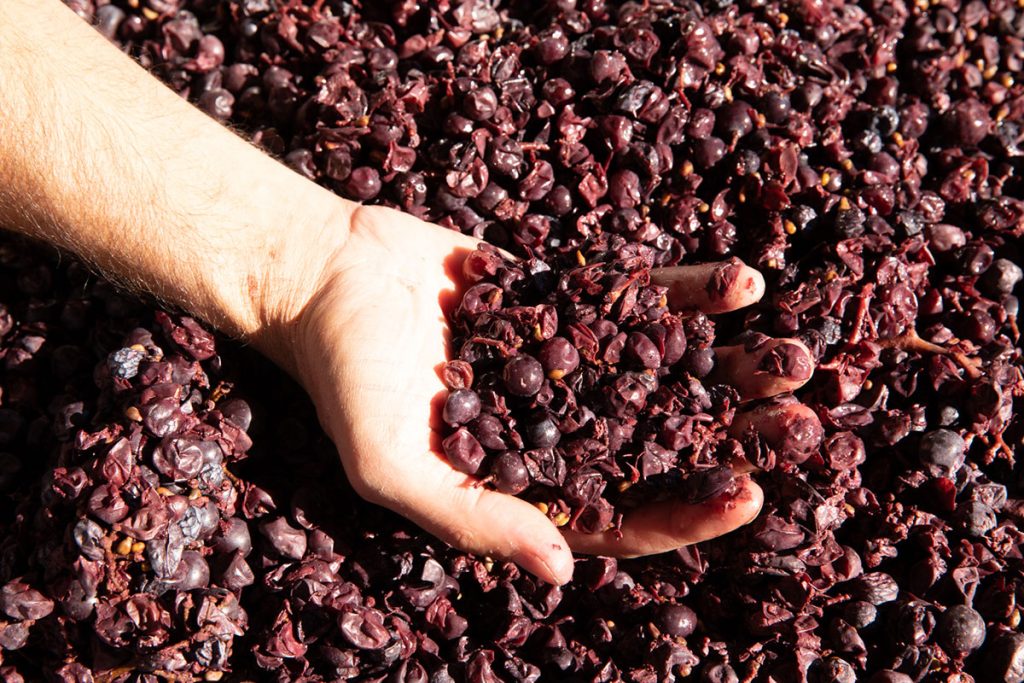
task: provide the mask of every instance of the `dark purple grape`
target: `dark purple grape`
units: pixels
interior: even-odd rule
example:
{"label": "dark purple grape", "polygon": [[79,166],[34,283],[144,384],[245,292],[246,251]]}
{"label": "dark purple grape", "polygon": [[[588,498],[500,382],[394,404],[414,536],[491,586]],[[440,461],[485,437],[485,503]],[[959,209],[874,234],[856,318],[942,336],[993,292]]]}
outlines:
{"label": "dark purple grape", "polygon": [[523,435],[526,440],[527,444],[534,448],[547,448],[556,446],[561,438],[561,434],[555,421],[549,417],[541,420],[526,424],[523,428]]}
{"label": "dark purple grape", "polygon": [[785,94],[775,91],[771,91],[765,98],[763,111],[768,122],[775,124],[784,124],[788,121],[791,111],[791,107],[789,99]]}
{"label": "dark purple grape", "polygon": [[571,342],[563,337],[553,337],[542,345],[538,354],[538,358],[546,375],[552,379],[560,379],[573,372],[579,367],[580,357],[578,352]]}
{"label": "dark purple grape", "polygon": [[715,137],[710,137],[693,142],[693,159],[694,163],[698,168],[705,169],[711,168],[721,161],[728,151],[726,143],[719,138]]}
{"label": "dark purple grape", "polygon": [[126,16],[123,10],[114,5],[107,4],[96,8],[95,28],[108,40],[114,40],[120,26]]}
{"label": "dark purple grape", "polygon": [[592,79],[599,85],[610,83],[618,83],[628,67],[624,56],[617,51],[597,50],[591,58],[589,66],[589,72]]}
{"label": "dark purple grape", "polygon": [[202,554],[191,550],[187,550],[182,553],[181,561],[174,574],[167,582],[177,590],[188,591],[208,587],[210,580],[210,569]]}
{"label": "dark purple grape", "polygon": [[800,111],[807,112],[814,108],[821,102],[823,95],[823,90],[821,86],[814,82],[809,82],[792,92],[790,96],[793,106]]}
{"label": "dark purple grape", "polygon": [[662,364],[662,358],[657,346],[651,340],[648,336],[640,332],[633,332],[628,336],[624,349],[624,357],[639,368],[656,369]]}
{"label": "dark purple grape", "polygon": [[549,213],[557,217],[565,216],[571,212],[573,208],[571,191],[563,185],[555,185],[544,199],[545,205]]}
{"label": "dark purple grape", "polygon": [[996,526],[998,522],[996,512],[988,505],[980,501],[970,501],[962,505],[957,505],[956,516],[956,521],[965,534],[972,537],[982,537]]}
{"label": "dark purple grape", "polygon": [[682,360],[682,365],[688,372],[696,377],[701,378],[707,377],[713,371],[715,364],[715,355],[713,349],[709,348],[689,348],[684,354]]}
{"label": "dark purple grape", "polygon": [[9,618],[19,620],[38,620],[44,618],[53,611],[54,603],[41,592],[18,580],[14,580],[4,585],[0,590],[0,608]]}
{"label": "dark purple grape", "polygon": [[91,560],[101,560],[104,556],[104,551],[102,543],[105,534],[103,530],[97,523],[87,518],[83,518],[76,523],[72,532],[72,536],[76,545],[83,556]]}
{"label": "dark purple grape", "polygon": [[481,404],[478,394],[470,389],[458,389],[449,393],[444,405],[442,416],[446,423],[454,426],[465,424],[473,420],[480,414]]}
{"label": "dark purple grape", "polygon": [[502,375],[505,387],[512,394],[516,396],[527,397],[535,395],[540,389],[544,380],[545,373],[541,363],[531,356],[526,354],[518,354],[506,363]]}
{"label": "dark purple grape", "polygon": [[261,522],[259,529],[274,551],[282,557],[299,560],[306,554],[307,540],[305,531],[294,527],[283,517],[277,517],[272,520]]}
{"label": "dark purple grape", "polygon": [[856,629],[862,629],[874,623],[878,613],[877,607],[870,602],[862,600],[854,600],[844,604],[842,615],[844,620]]}
{"label": "dark purple grape", "polygon": [[658,610],[658,625],[661,631],[671,636],[687,638],[693,633],[697,626],[697,615],[692,609],[684,605],[670,603],[661,606]]}
{"label": "dark purple grape", "polygon": [[727,140],[734,141],[750,133],[754,127],[754,122],[751,116],[752,109],[748,103],[737,100],[726,105],[719,110],[716,116],[716,127],[719,134]]}
{"label": "dark purple grape", "polygon": [[984,642],[986,635],[986,626],[984,618],[976,611],[967,605],[956,605],[949,608],[939,616],[936,631],[936,638],[940,645],[952,656],[961,656],[969,654],[980,648]]}
{"label": "dark purple grape", "polygon": [[345,183],[345,190],[352,198],[361,201],[367,201],[376,197],[379,193],[382,186],[379,174],[377,170],[373,168],[363,166],[363,167],[354,168],[349,175]]}
{"label": "dark purple grape", "polygon": [[985,657],[981,667],[986,678],[981,680],[990,680],[1002,683],[1024,683],[1024,635],[1018,632],[1002,631],[993,640],[985,651]]}
{"label": "dark purple grape", "polygon": [[918,452],[922,465],[934,476],[941,476],[950,477],[963,466],[965,459],[966,445],[964,439],[957,433],[947,429],[940,429],[927,433],[922,437]]}
{"label": "dark purple grape", "polygon": [[252,547],[251,538],[248,526],[244,520],[235,517],[222,521],[213,542],[213,547],[218,553],[228,554],[239,553],[243,558],[250,553]]}
{"label": "dark purple grape", "polygon": [[505,430],[500,420],[492,415],[483,414],[471,424],[471,430],[483,447],[492,450],[503,450],[509,447],[509,443],[504,439]]}
{"label": "dark purple grape", "polygon": [[726,663],[718,662],[713,662],[702,669],[700,679],[701,683],[740,683],[740,679],[733,667]]}
{"label": "dark purple grape", "polygon": [[227,420],[231,422],[243,431],[248,431],[252,422],[252,411],[250,405],[244,400],[236,398],[231,398],[219,404],[218,408]]}
{"label": "dark purple grape", "polygon": [[986,271],[981,279],[981,283],[987,293],[997,299],[1012,293],[1017,284],[1024,278],[1024,270],[1010,259],[1000,258],[995,260],[990,268]]}
{"label": "dark purple grape", "polygon": [[946,132],[950,135],[955,143],[970,146],[978,145],[991,131],[992,121],[987,107],[980,101],[972,98],[961,101],[956,104],[944,115],[943,120]]}
{"label": "dark purple grape", "polygon": [[560,106],[571,101],[575,94],[573,87],[568,81],[562,78],[553,78],[544,82],[541,88],[542,96],[552,104],[556,106]]}
{"label": "dark purple grape", "polygon": [[871,572],[864,575],[855,581],[852,588],[853,594],[859,599],[876,606],[896,600],[900,591],[898,585],[891,575],[881,572]]}
{"label": "dark purple grape", "polygon": [[505,451],[497,456],[492,463],[491,475],[494,479],[495,488],[500,492],[514,495],[522,492],[529,486],[530,482],[529,472],[520,454],[514,451]]}
{"label": "dark purple grape", "polygon": [[564,32],[559,28],[555,27],[545,32],[535,46],[534,51],[540,64],[550,65],[561,60],[568,54],[569,48],[569,42],[567,37]]}
{"label": "dark purple grape", "polygon": [[634,171],[624,170],[615,173],[609,180],[609,197],[612,203],[619,208],[633,208],[641,202],[640,178]]}

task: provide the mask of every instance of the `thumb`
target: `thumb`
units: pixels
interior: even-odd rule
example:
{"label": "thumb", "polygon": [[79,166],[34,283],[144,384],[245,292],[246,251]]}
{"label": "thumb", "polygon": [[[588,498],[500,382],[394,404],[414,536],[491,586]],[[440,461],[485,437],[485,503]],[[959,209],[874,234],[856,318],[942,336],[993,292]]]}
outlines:
{"label": "thumb", "polygon": [[452,546],[473,553],[511,561],[545,581],[557,585],[565,584],[571,579],[574,567],[572,554],[567,542],[552,522],[533,505],[521,499],[485,488],[476,479],[449,469],[439,487],[425,491],[422,482],[417,482],[414,490],[406,489],[394,509]]}

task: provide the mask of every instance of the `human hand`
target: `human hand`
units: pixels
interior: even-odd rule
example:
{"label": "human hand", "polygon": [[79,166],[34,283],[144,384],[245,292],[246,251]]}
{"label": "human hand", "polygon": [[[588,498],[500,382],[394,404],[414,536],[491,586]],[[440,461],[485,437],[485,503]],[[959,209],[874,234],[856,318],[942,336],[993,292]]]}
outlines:
{"label": "human hand", "polygon": [[[473,239],[383,207],[361,207],[347,219],[351,226],[344,244],[327,257],[323,273],[305,294],[290,305],[295,321],[274,340],[256,340],[296,374],[314,400],[322,426],[336,443],[348,478],[360,496],[400,513],[453,546],[473,552],[511,560],[550,583],[565,583],[572,575],[573,562],[570,549],[626,557],[661,552],[724,534],[754,519],[762,504],[762,491],[745,476],[731,495],[694,506],[668,500],[629,513],[618,537],[612,532],[589,535],[561,531],[531,503],[481,486],[478,480],[452,468],[441,451],[442,423],[439,412],[447,391],[437,372],[450,356],[447,315],[457,303],[462,259],[477,245]],[[734,383],[745,398],[759,398],[789,391],[804,383],[811,372],[811,357],[800,341],[777,340],[751,354],[738,347],[719,349],[722,379]],[[712,265],[659,270],[654,278],[669,286],[670,306],[716,313],[747,306],[762,297],[764,285],[759,273],[743,265],[717,294],[709,294],[708,282],[717,269]],[[790,349],[797,367],[793,376],[781,377],[755,369],[771,348]],[[754,412],[744,421],[770,434],[789,413],[809,409],[797,404],[770,412]]]}

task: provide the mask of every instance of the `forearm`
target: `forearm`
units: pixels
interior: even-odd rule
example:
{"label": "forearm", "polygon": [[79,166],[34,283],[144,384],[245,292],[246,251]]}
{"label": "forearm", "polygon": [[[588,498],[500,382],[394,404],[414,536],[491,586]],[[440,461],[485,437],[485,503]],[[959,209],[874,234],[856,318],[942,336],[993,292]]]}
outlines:
{"label": "forearm", "polygon": [[0,101],[5,109],[0,120],[0,224],[75,252],[121,283],[187,309],[233,335],[251,337],[287,313],[288,302],[301,300],[304,282],[289,281],[285,273],[300,273],[314,281],[318,264],[307,262],[311,254],[327,253],[343,242],[347,215],[355,207],[288,170],[182,100],[109,43],[56,0],[3,0],[0,4]]}

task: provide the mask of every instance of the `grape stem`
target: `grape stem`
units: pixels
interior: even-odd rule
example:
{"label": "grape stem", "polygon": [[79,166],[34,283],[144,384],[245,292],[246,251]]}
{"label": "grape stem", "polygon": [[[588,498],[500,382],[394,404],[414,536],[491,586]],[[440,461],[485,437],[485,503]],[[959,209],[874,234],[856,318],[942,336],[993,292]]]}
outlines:
{"label": "grape stem", "polygon": [[965,353],[946,348],[925,340],[920,337],[914,329],[910,329],[909,331],[900,336],[889,339],[880,339],[879,344],[886,348],[894,348],[922,353],[932,353],[949,356],[961,366],[970,379],[977,379],[982,375],[979,359],[971,358]]}

